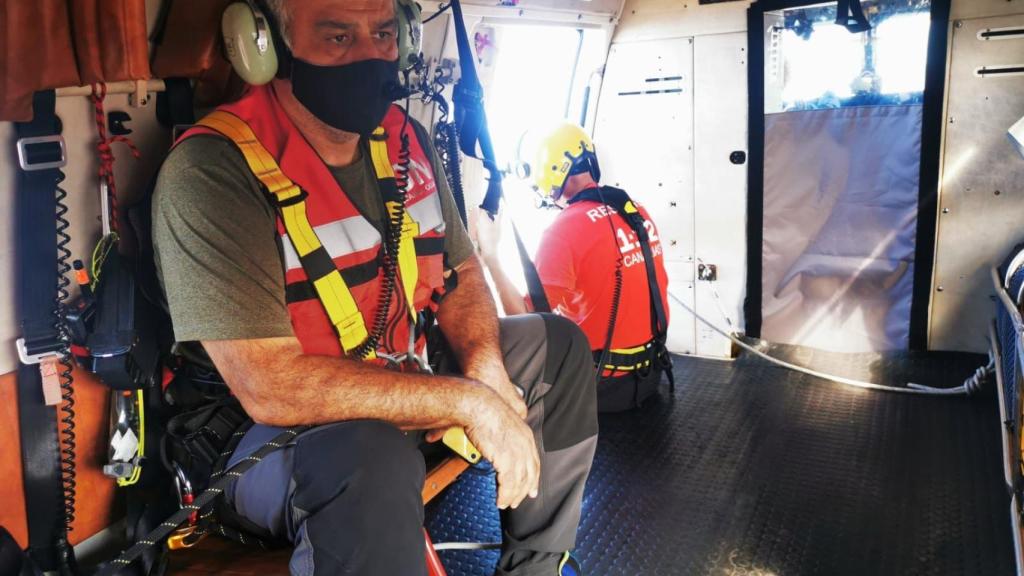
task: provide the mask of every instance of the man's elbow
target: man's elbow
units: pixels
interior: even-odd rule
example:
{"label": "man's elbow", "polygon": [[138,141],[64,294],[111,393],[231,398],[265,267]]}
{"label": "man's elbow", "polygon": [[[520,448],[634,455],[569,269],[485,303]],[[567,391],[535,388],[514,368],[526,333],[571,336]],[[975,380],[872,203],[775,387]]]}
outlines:
{"label": "man's elbow", "polygon": [[251,419],[257,424],[275,427],[286,427],[296,424],[295,415],[288,402],[267,394],[248,394],[237,396],[243,408]]}
{"label": "man's elbow", "polygon": [[257,375],[251,375],[242,381],[236,378],[227,378],[229,387],[251,419],[258,424],[279,427],[294,425],[295,410],[292,405],[293,397],[289,394],[283,394],[276,387],[265,382]]}

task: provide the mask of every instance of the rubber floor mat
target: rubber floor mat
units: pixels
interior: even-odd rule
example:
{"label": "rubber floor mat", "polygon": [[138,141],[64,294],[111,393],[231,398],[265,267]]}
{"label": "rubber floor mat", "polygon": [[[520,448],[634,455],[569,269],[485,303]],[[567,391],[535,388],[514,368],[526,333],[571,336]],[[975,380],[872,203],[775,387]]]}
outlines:
{"label": "rubber floor mat", "polygon": [[[852,389],[781,369],[752,356],[731,362],[675,357],[676,391],[671,396],[666,387],[641,408],[629,413],[602,416],[597,457],[587,486],[576,554],[588,575],[642,574],[755,576],[807,574],[840,575],[1005,575],[1014,573],[1008,501],[1001,468],[999,419],[994,382],[978,396],[925,398]],[[831,373],[899,386],[908,381],[937,386],[957,386],[985,360],[982,356],[959,354],[846,355],[775,346],[772,353]],[[428,527],[434,541],[496,541],[501,538],[492,475],[466,475],[428,509]],[[441,554],[450,576],[492,575],[497,552],[446,551]]]}

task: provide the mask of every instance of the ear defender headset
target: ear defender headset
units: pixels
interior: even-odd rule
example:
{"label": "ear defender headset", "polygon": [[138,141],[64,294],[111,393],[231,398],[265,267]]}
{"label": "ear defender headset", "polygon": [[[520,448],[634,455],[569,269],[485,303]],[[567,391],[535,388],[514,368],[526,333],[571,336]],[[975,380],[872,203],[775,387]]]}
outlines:
{"label": "ear defender headset", "polygon": [[[226,54],[236,73],[249,85],[261,85],[269,82],[277,75],[286,76],[291,55],[279,34],[279,29],[266,10],[261,9],[257,0],[248,0],[229,5],[222,17],[222,32]],[[420,62],[422,39],[422,19],[420,6],[412,0],[395,0],[394,5],[397,22],[397,41],[399,56],[399,70],[408,71]]]}

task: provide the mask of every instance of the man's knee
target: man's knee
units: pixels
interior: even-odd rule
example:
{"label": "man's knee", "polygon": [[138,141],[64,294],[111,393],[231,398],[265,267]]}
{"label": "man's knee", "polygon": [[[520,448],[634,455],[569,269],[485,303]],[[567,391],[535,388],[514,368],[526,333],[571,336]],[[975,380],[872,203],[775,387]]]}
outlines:
{"label": "man's knee", "polygon": [[391,425],[374,421],[341,423],[317,429],[298,439],[295,451],[295,468],[293,474],[296,489],[293,505],[302,510],[311,511],[344,494],[367,502],[395,497],[400,494],[415,494],[418,501],[424,478],[424,461],[413,440]]}
{"label": "man's knee", "polygon": [[571,446],[597,433],[596,376],[593,359],[588,340],[577,325],[564,317],[544,314],[547,342],[547,355],[544,379],[552,388],[544,397],[545,415],[544,426],[545,448],[551,451]]}
{"label": "man's knee", "polygon": [[579,326],[574,322],[562,316],[551,314],[543,314],[548,349],[547,355],[549,371],[556,369],[556,365],[564,365],[584,371],[584,367],[593,365],[593,357],[588,340]]}

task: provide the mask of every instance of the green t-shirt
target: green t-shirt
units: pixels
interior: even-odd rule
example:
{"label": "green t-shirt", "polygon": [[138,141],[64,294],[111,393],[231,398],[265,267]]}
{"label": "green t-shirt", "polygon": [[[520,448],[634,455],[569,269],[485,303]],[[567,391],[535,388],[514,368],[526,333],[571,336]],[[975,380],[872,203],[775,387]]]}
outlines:
{"label": "green t-shirt", "polygon": [[[284,337],[294,335],[285,301],[285,279],[277,232],[275,212],[237,148],[224,138],[201,134],[178,144],[167,158],[159,174],[153,200],[153,238],[156,264],[173,324],[175,339],[180,343],[214,340]],[[354,205],[381,231],[385,210],[377,187],[369,152],[361,147],[361,158],[347,167],[331,167],[331,172]],[[457,267],[473,255],[474,247],[463,225],[436,152],[428,144],[427,149],[437,181],[446,228],[445,249],[448,266]]]}

